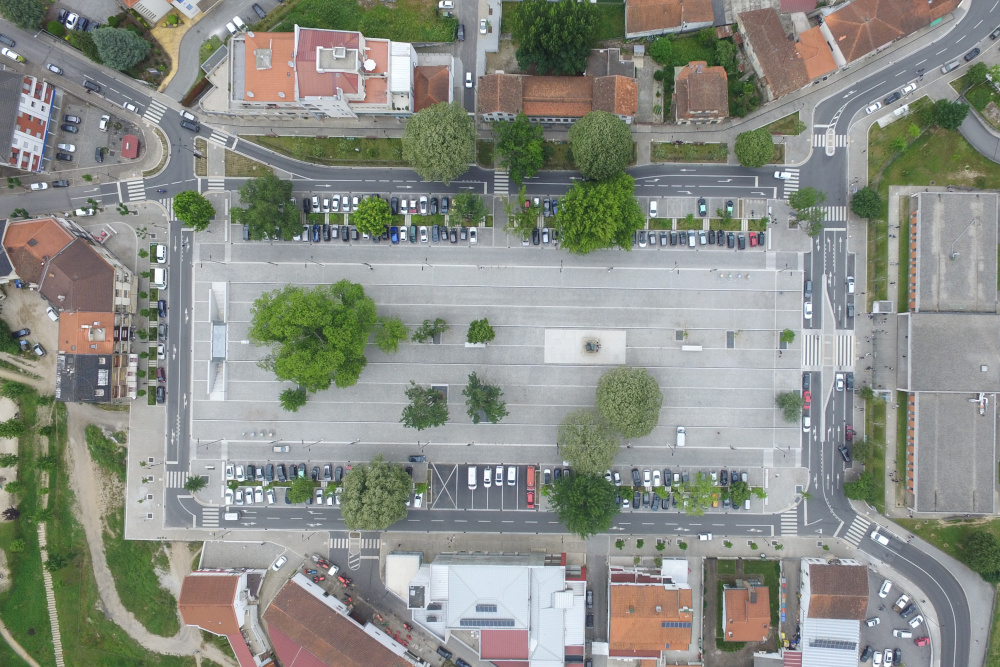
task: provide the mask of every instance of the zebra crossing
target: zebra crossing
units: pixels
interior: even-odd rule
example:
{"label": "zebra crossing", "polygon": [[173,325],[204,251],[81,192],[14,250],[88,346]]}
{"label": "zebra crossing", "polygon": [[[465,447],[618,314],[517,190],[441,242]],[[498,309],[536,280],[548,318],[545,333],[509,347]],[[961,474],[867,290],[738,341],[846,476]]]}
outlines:
{"label": "zebra crossing", "polygon": [[847,205],[843,206],[824,206],[819,208],[825,211],[825,215],[824,220],[828,222],[847,222]]}
{"label": "zebra crossing", "polygon": [[838,334],[836,341],[836,359],[835,364],[838,368],[847,367],[853,367],[855,363],[854,354],[854,336],[851,334]]}
{"label": "zebra crossing", "polygon": [[188,471],[174,471],[168,470],[166,473],[166,488],[172,488],[176,489],[183,488],[189,476]]}
{"label": "zebra crossing", "polygon": [[[827,146],[827,137],[825,133],[823,134],[813,134],[813,147],[818,148],[823,148]],[[849,142],[848,141],[848,135],[835,135],[834,147],[839,148],[847,147]]]}
{"label": "zebra crossing", "polygon": [[225,191],[225,178],[207,178],[207,191]]}
{"label": "zebra crossing", "polygon": [[[364,538],[360,540],[361,544],[360,549],[372,549],[376,550],[381,548],[381,542],[380,538]],[[330,543],[330,549],[349,549],[350,538],[331,538]]]}
{"label": "zebra crossing", "polygon": [[494,173],[494,195],[499,196],[507,196],[509,193],[509,179],[508,172],[498,169]]}
{"label": "zebra crossing", "polygon": [[823,336],[819,333],[804,332],[802,339],[803,358],[802,365],[807,368],[818,367],[822,365],[823,345]]}
{"label": "zebra crossing", "polygon": [[157,201],[163,206],[166,211],[168,220],[174,220],[173,207],[173,197],[167,198],[158,199]]}
{"label": "zebra crossing", "polygon": [[[824,334],[812,332],[805,332],[802,337],[803,357],[802,364],[804,368],[818,368],[825,364],[832,364],[839,368],[853,367],[855,363],[854,335],[850,333],[844,333],[829,337],[829,342]],[[834,355],[833,359],[825,360],[824,356],[829,350]]]}
{"label": "zebra crossing", "polygon": [[215,528],[219,526],[219,517],[220,509],[217,507],[202,507],[202,518],[201,525],[205,528]]}
{"label": "zebra crossing", "polygon": [[214,130],[208,140],[218,145],[223,147],[227,147],[228,145],[229,136],[223,132],[218,130]]}
{"label": "zebra crossing", "polygon": [[780,516],[780,527],[782,536],[789,536],[797,534],[798,522],[798,514],[797,507],[783,512]]}
{"label": "zebra crossing", "polygon": [[127,201],[142,201],[146,200],[145,186],[143,180],[133,180],[125,182],[127,193]]}
{"label": "zebra crossing", "polygon": [[783,198],[787,199],[791,195],[798,191],[799,187],[799,169],[788,167],[781,170],[789,174],[789,178],[783,180]]}
{"label": "zebra crossing", "polygon": [[859,515],[855,518],[847,532],[843,538],[854,547],[858,547],[861,541],[868,532],[868,528],[871,524],[868,520]]}
{"label": "zebra crossing", "polygon": [[152,99],[143,116],[144,119],[154,124],[158,124],[161,119],[168,108],[167,106],[156,100]]}

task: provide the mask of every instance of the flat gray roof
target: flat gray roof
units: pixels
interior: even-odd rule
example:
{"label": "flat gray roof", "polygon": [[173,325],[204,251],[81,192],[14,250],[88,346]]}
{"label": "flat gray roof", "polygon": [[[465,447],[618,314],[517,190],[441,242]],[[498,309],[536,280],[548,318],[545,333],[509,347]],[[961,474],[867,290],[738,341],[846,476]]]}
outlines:
{"label": "flat gray roof", "polygon": [[957,392],[1000,392],[1000,315],[971,313],[913,313],[900,321],[909,321],[908,339],[904,339],[907,349],[908,391]]}

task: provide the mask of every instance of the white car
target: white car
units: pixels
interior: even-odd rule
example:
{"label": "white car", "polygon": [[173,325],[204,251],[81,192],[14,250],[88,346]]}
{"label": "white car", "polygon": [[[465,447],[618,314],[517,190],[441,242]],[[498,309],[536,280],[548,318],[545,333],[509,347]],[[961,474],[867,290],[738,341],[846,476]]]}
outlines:
{"label": "white car", "polygon": [[[414,508],[418,508],[422,507],[423,495],[422,493],[417,493],[414,497],[413,504]],[[338,497],[339,500],[339,494]]]}
{"label": "white car", "polygon": [[883,582],[879,591],[879,597],[883,599],[887,597],[892,587],[892,582],[886,578]]}
{"label": "white car", "polygon": [[648,468],[643,471],[643,485],[648,488],[651,484],[651,472]]}
{"label": "white car", "polygon": [[60,143],[56,145],[58,149],[70,153],[76,152],[76,148],[74,144]]}
{"label": "white car", "polygon": [[236,489],[235,494],[235,505],[240,506],[244,505],[244,493],[242,489]]}
{"label": "white car", "polygon": [[426,226],[421,226],[419,229],[420,243],[428,243],[428,230]]}
{"label": "white car", "polygon": [[873,667],[879,667],[882,663],[882,653],[880,649],[874,653],[873,658],[873,662],[872,660]]}
{"label": "white car", "polygon": [[855,294],[855,281],[853,276],[848,276],[846,284],[847,286],[847,294]]}
{"label": "white car", "polygon": [[343,487],[337,487],[335,491],[334,498],[335,505],[339,506],[341,503],[341,498]]}
{"label": "white car", "polygon": [[30,189],[34,191],[45,190],[48,188],[48,184],[43,182],[38,183],[34,183],[30,184]]}
{"label": "white car", "polygon": [[866,620],[866,625],[869,627],[873,627],[880,624],[880,618],[876,617],[871,618]]}
{"label": "white car", "polygon": [[160,264],[165,264],[167,260],[167,246],[164,244],[156,244],[156,249],[155,254],[156,258],[156,262]]}
{"label": "white car", "polygon": [[774,174],[774,178],[781,180],[788,180],[792,178],[791,172],[781,171],[775,171]]}
{"label": "white car", "polygon": [[492,467],[488,466],[484,468],[483,482],[484,488],[492,488],[493,472]]}
{"label": "white car", "polygon": [[441,0],[438,4],[438,9],[449,10],[454,10],[454,0]]}
{"label": "white car", "polygon": [[884,650],[884,658],[883,663],[886,667],[890,667],[894,664],[893,659],[893,650],[888,648]]}
{"label": "white car", "polygon": [[867,115],[870,115],[875,112],[882,108],[882,102],[876,102],[869,106],[865,110]]}
{"label": "white car", "polygon": [[803,422],[803,431],[808,433],[811,429],[811,418],[809,414],[804,414],[802,422]]}
{"label": "white car", "polygon": [[237,32],[237,28],[236,27],[232,22],[227,22],[226,27],[231,36],[235,36]]}
{"label": "white car", "polygon": [[63,70],[59,67],[53,64],[49,63],[50,64],[46,64],[46,68],[50,71],[56,74],[61,75],[63,74]]}
{"label": "white car", "polygon": [[888,546],[889,542],[887,537],[879,533],[877,529],[872,532],[870,536],[873,541],[875,541],[883,546]]}
{"label": "white car", "polygon": [[804,319],[811,320],[813,311],[812,304],[809,300],[804,303],[804,311],[803,309]]}
{"label": "white car", "polygon": [[333,213],[338,213],[340,210],[340,202],[339,197],[333,197],[330,203],[330,208]]}
{"label": "white car", "polygon": [[656,469],[658,470],[653,471],[653,475],[652,482],[653,487],[658,487],[662,485],[661,474],[660,470]]}
{"label": "white car", "polygon": [[99,124],[99,129],[102,131],[107,131],[110,120],[110,116],[106,114],[101,117]]}
{"label": "white car", "polygon": [[73,215],[80,216],[92,216],[96,213],[93,209],[87,208],[86,209],[82,208],[79,208],[74,211]]}
{"label": "white car", "polygon": [[243,31],[247,30],[247,26],[243,20],[239,16],[235,16],[232,20],[238,30]]}
{"label": "white car", "polygon": [[232,489],[226,488],[224,495],[224,504],[227,506],[234,504],[234,493]]}
{"label": "white car", "polygon": [[157,360],[165,360],[165,344],[157,344]]}
{"label": "white car", "polygon": [[0,54],[1,54],[13,60],[20,62],[24,62],[24,58],[12,50],[4,47],[5,48],[0,48]]}
{"label": "white car", "polygon": [[420,215],[425,216],[428,214],[428,200],[427,196],[421,196],[419,199],[419,211]]}
{"label": "white car", "polygon": [[481,19],[480,24],[480,34],[484,34],[483,35],[487,34],[487,20],[485,19]]}
{"label": "white car", "polygon": [[653,218],[657,217],[657,200],[650,200],[649,205],[649,217]]}
{"label": "white car", "polygon": [[225,471],[225,476],[227,481],[231,481],[235,480],[235,467],[231,464],[227,464]]}
{"label": "white car", "polygon": [[125,102],[122,107],[131,112],[138,114],[140,111],[138,106],[130,102]]}
{"label": "white car", "polygon": [[700,533],[699,536],[699,540],[702,541],[711,541],[713,537],[713,533]]}
{"label": "white car", "polygon": [[323,198],[322,203],[322,213],[330,213],[331,209],[330,198]]}
{"label": "white car", "polygon": [[921,614],[917,616],[910,620],[909,623],[910,627],[915,629],[921,624],[922,624],[924,620]]}
{"label": "white car", "polygon": [[472,73],[470,72],[466,72],[465,81],[465,87],[469,89],[473,88],[473,82]]}
{"label": "white car", "polygon": [[71,13],[66,17],[65,24],[67,29],[71,30],[75,30],[78,24],[80,16],[76,13]]}
{"label": "white car", "polygon": [[241,465],[236,465],[235,476],[236,481],[240,482],[245,481],[245,468]]}
{"label": "white car", "polygon": [[359,205],[359,201],[360,201],[358,196],[353,196],[352,199],[352,210],[356,211],[357,210]]}
{"label": "white car", "polygon": [[[835,374],[835,385],[836,391],[843,391],[845,386],[845,373],[839,372]],[[877,529],[873,534],[877,533]]]}
{"label": "white car", "polygon": [[277,571],[287,562],[287,557],[281,555],[275,562],[272,566],[272,570]]}
{"label": "white car", "polygon": [[265,494],[267,504],[272,506],[276,502],[275,498],[275,494],[273,489],[268,489]]}
{"label": "white car", "polygon": [[254,502],[258,504],[263,504],[264,500],[263,495],[263,490],[259,487],[255,487],[253,492],[254,496]]}
{"label": "white car", "polygon": [[245,501],[246,505],[254,505],[254,495],[253,490],[248,488],[245,492]]}
{"label": "white car", "polygon": [[477,244],[477,233],[475,228],[469,228],[469,240],[471,246]]}
{"label": "white car", "polygon": [[901,90],[901,94],[905,96],[906,95],[916,90],[918,84],[912,83],[906,86]]}

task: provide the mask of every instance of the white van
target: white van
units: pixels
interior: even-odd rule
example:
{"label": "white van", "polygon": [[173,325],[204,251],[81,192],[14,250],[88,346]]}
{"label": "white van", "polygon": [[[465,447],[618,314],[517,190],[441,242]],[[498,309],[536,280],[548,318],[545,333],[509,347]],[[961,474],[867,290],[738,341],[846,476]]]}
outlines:
{"label": "white van", "polygon": [[686,433],[684,427],[678,426],[676,430],[676,447],[684,447],[685,443]]}
{"label": "white van", "polygon": [[508,466],[507,475],[507,482],[508,486],[515,486],[517,479],[517,466]]}
{"label": "white van", "polygon": [[167,289],[167,276],[166,269],[154,268],[152,271],[151,282],[153,286],[159,289]]}
{"label": "white van", "polygon": [[475,490],[477,487],[477,466],[470,466],[468,472],[468,488],[471,490]]}
{"label": "white van", "polygon": [[224,513],[224,521],[238,521],[240,518],[240,511],[234,511],[232,512],[228,512]]}

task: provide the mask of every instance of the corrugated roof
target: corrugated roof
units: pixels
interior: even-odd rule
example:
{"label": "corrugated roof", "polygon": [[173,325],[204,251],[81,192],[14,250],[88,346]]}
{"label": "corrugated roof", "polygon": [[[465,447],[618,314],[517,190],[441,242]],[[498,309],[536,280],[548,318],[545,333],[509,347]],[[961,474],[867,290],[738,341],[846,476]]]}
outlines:
{"label": "corrugated roof", "polygon": [[483,629],[481,633],[480,648],[480,659],[485,660],[500,660],[527,659],[529,655],[529,632],[523,629],[513,630]]}
{"label": "corrugated roof", "polygon": [[806,618],[801,627],[801,636],[802,664],[812,667],[857,667],[860,644],[860,621]]}
{"label": "corrugated roof", "polygon": [[558,76],[524,76],[522,80],[522,101],[524,114],[535,117],[583,117],[593,109],[593,95],[594,79],[590,77]]}

